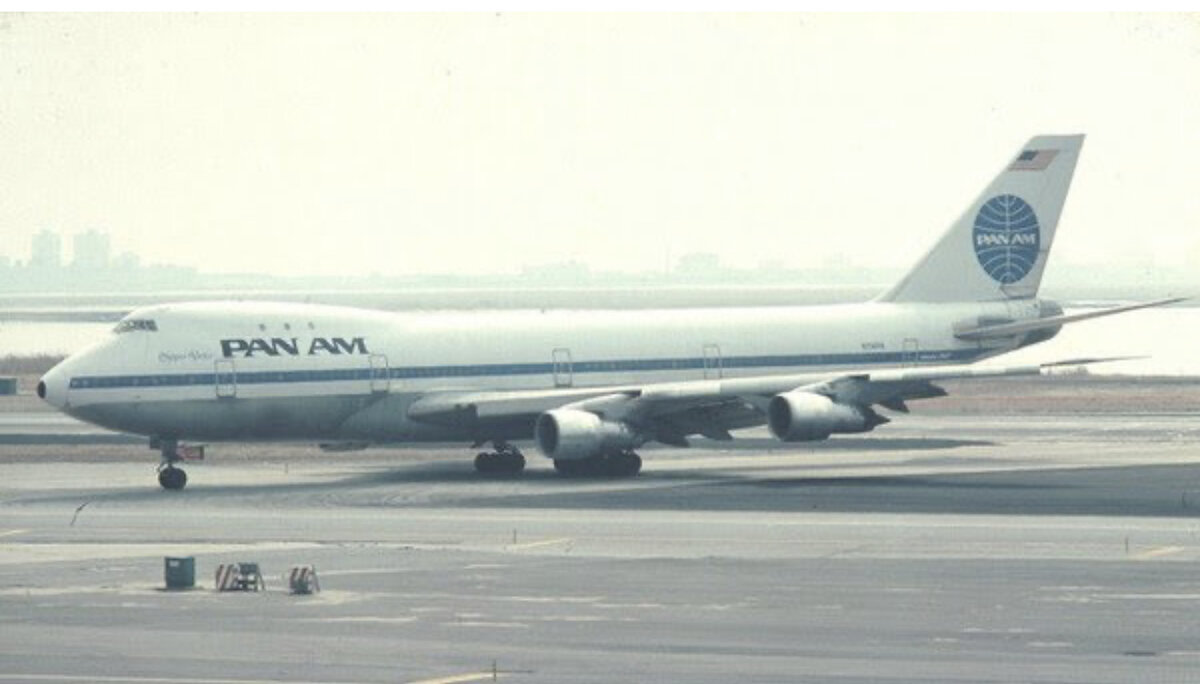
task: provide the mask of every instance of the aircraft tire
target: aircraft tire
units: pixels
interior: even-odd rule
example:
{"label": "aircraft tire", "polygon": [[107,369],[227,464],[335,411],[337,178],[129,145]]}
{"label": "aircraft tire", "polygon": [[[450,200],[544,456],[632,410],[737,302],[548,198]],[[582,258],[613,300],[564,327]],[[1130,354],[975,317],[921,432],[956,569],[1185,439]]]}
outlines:
{"label": "aircraft tire", "polygon": [[187,480],[186,472],[182,469],[170,466],[160,470],[158,474],[159,485],[164,489],[174,491],[182,490],[186,486]]}
{"label": "aircraft tire", "polygon": [[639,474],[642,466],[642,459],[635,452],[627,452],[611,457],[608,462],[609,474],[614,477],[633,477]]}
{"label": "aircraft tire", "polygon": [[515,475],[519,474],[525,469],[526,463],[525,457],[519,452],[508,452],[501,455],[501,461],[503,465],[503,473],[510,475]]}
{"label": "aircraft tire", "polygon": [[490,452],[481,452],[475,457],[474,464],[476,471],[482,474],[490,474],[495,471],[496,463],[496,455]]}

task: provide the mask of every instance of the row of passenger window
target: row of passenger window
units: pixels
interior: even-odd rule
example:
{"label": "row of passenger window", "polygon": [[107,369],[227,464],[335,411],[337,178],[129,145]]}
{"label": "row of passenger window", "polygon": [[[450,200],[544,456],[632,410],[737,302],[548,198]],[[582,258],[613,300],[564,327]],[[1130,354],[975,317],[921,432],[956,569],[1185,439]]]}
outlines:
{"label": "row of passenger window", "polygon": [[[660,359],[584,362],[579,363],[486,365],[396,368],[371,368],[332,370],[249,372],[221,371],[215,374],[179,374],[144,376],[79,377],[71,380],[71,388],[102,388],[207,385],[217,382],[224,384],[235,382],[246,384],[280,382],[316,382],[366,380],[383,377],[407,379],[501,375],[547,374],[558,371],[589,372],[607,372],[694,369],[704,366],[704,359]],[[724,359],[724,366],[768,366],[794,364],[800,362],[800,357],[748,357],[739,359]],[[830,363],[845,360],[834,356],[816,355],[803,360],[809,363]]]}
{"label": "row of passenger window", "polygon": [[363,380],[372,378],[370,369],[355,369],[353,370],[281,372],[262,372],[242,373],[226,372],[203,374],[183,374],[139,376],[76,377],[71,380],[70,385],[71,389],[94,389],[105,388],[209,385],[219,382],[223,384],[237,382],[245,384],[279,382],[310,382],[348,380]]}

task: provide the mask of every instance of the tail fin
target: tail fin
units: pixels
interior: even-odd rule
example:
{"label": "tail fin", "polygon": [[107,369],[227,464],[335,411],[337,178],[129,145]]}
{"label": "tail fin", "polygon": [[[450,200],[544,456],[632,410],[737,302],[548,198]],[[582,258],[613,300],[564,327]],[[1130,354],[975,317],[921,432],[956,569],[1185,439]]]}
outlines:
{"label": "tail fin", "polygon": [[1032,138],[909,273],[878,300],[889,302],[927,302],[984,301],[1033,298],[1037,292],[1083,141],[1084,135],[1040,136]]}

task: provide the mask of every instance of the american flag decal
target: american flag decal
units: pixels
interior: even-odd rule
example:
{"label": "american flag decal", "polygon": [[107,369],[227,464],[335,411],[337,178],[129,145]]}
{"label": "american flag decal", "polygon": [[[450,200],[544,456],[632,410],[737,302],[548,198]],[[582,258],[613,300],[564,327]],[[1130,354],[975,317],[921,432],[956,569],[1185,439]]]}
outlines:
{"label": "american flag decal", "polygon": [[1044,170],[1053,160],[1059,151],[1055,150],[1032,150],[1028,149],[1023,151],[1010,166],[1008,170],[1013,171],[1037,171]]}

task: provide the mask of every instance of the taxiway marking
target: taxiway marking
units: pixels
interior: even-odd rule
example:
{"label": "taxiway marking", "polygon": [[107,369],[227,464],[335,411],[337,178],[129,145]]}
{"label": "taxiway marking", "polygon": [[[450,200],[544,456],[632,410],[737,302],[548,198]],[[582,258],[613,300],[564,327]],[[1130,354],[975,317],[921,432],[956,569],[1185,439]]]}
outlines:
{"label": "taxiway marking", "polygon": [[1178,546],[1165,546],[1146,551],[1132,557],[1136,560],[1148,560],[1178,553],[1185,551],[1184,547]]}
{"label": "taxiway marking", "polygon": [[11,530],[0,532],[0,537],[14,536],[26,533],[30,530],[22,529],[14,529],[16,530]]}
{"label": "taxiway marking", "polygon": [[460,675],[456,675],[440,678],[414,681],[409,684],[460,684],[492,680],[503,676],[503,673],[499,673],[489,672],[468,673]]}
{"label": "taxiway marking", "polygon": [[571,538],[563,537],[524,543],[508,545],[506,548],[510,550],[524,550],[559,544],[569,543],[574,540]]}

